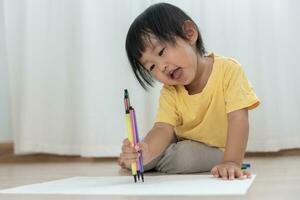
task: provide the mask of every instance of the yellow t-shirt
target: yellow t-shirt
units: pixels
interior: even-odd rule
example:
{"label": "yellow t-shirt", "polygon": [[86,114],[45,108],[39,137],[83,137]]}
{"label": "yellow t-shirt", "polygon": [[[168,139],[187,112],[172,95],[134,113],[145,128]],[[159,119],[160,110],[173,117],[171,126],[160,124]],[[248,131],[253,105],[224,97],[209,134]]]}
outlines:
{"label": "yellow t-shirt", "polygon": [[252,109],[258,106],[260,102],[256,95],[241,66],[238,62],[230,58],[215,55],[212,53],[208,55],[214,59],[212,71],[206,85],[200,94],[189,95],[184,86],[170,86],[164,85],[160,92],[159,107],[155,122],[164,122],[174,126],[176,134],[179,138],[192,140],[201,142],[213,147],[224,148],[227,139],[228,125],[227,113],[244,108]]}

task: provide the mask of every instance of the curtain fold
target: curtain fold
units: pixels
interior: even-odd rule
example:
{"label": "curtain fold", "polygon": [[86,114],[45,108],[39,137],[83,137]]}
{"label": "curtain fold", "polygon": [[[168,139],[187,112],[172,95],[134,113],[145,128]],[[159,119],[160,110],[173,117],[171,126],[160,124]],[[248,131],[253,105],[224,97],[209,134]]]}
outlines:
{"label": "curtain fold", "polygon": [[[11,132],[17,154],[36,152],[101,157],[119,156],[122,139],[126,137],[123,102],[123,88],[129,88],[131,101],[137,112],[140,134],[144,136],[152,126],[156,111],[160,87],[160,83],[148,93],[143,90],[133,76],[125,54],[125,39],[128,28],[134,18],[150,5],[159,1],[145,1],[133,0],[129,1],[63,0],[56,1],[44,0],[34,1],[2,0],[0,4],[0,72],[1,84],[0,123],[5,125],[0,127],[6,132]],[[199,1],[194,0],[178,1],[167,1],[180,7],[188,13],[198,25],[202,34],[207,50],[219,54],[236,58],[243,66],[262,103],[258,109],[250,112],[250,136],[247,151],[277,151],[281,149],[300,148],[300,116],[297,104],[300,100],[299,85],[300,87],[298,62],[300,38],[299,17],[300,2],[291,0],[261,1],[257,0]]]}
{"label": "curtain fold", "polygon": [[[0,142],[10,142],[12,139],[12,133],[11,126],[12,128],[11,115],[10,100],[9,81],[8,76],[9,74],[8,70],[7,55],[6,46],[6,42],[5,38],[6,38],[4,26],[4,13],[0,12],[0,82],[1,80],[0,87]],[[0,1],[0,11],[4,10],[4,5],[2,1]]]}

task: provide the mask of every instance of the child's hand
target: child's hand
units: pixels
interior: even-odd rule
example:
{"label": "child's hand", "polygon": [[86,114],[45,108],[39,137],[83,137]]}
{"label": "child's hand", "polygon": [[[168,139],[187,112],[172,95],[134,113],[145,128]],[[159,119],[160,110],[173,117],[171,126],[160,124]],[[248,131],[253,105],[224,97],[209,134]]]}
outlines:
{"label": "child's hand", "polygon": [[239,179],[251,178],[251,174],[249,171],[245,171],[241,170],[240,166],[236,163],[234,162],[226,161],[217,165],[212,168],[211,173],[214,177],[221,178],[225,180],[232,180],[236,178]]}
{"label": "child's hand", "polygon": [[127,138],[123,140],[122,151],[118,160],[118,163],[122,168],[126,169],[124,168],[130,169],[132,163],[136,162],[136,160],[139,154],[138,152],[140,151],[144,153],[147,153],[148,151],[148,144],[142,141],[140,142],[134,147],[128,139],[129,138]]}

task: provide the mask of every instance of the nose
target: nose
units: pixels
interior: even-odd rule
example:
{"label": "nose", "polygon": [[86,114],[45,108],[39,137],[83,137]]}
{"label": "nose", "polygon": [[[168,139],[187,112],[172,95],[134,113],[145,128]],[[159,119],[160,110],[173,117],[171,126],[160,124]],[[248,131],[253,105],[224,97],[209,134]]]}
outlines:
{"label": "nose", "polygon": [[164,73],[166,73],[168,69],[168,65],[167,64],[164,64],[160,65],[160,70]]}
{"label": "nose", "polygon": [[167,66],[165,64],[163,72],[166,72],[167,70]]}

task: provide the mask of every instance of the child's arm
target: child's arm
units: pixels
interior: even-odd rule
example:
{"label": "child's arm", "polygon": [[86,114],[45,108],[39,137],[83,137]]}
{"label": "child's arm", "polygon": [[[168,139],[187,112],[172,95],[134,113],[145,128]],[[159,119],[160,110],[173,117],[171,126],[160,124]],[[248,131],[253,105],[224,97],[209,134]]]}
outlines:
{"label": "child's arm", "polygon": [[143,163],[144,165],[148,163],[163,152],[169,145],[171,142],[174,136],[174,127],[166,123],[157,122],[153,127],[148,133],[144,139],[144,140],[139,143],[136,147],[133,147],[127,138],[123,141],[122,152],[120,155],[119,161],[119,165],[123,167],[124,168],[129,168],[131,163],[135,162],[137,157],[137,151],[141,150],[143,155]]}
{"label": "child's arm", "polygon": [[226,179],[242,178],[245,176],[243,175],[250,176],[250,172],[243,172],[240,167],[243,160],[247,144],[248,137],[249,133],[248,112],[247,108],[234,111],[228,114],[228,133],[226,145],[224,154],[224,158],[222,163],[214,167],[211,172],[214,176],[219,177]]}
{"label": "child's arm", "polygon": [[228,114],[228,133],[224,156],[224,162],[228,161],[229,162],[234,162],[240,165],[243,161],[246,148],[248,139],[249,131],[248,113],[248,109],[246,108],[247,109],[243,109],[232,112]]}
{"label": "child's arm", "polygon": [[157,122],[154,126],[146,136],[143,141],[148,145],[148,152],[143,153],[144,164],[146,164],[151,161],[158,156],[168,147],[172,140],[174,136],[174,127],[166,123]]}

